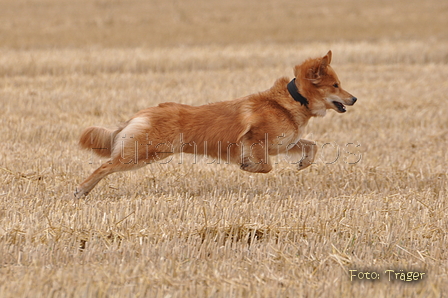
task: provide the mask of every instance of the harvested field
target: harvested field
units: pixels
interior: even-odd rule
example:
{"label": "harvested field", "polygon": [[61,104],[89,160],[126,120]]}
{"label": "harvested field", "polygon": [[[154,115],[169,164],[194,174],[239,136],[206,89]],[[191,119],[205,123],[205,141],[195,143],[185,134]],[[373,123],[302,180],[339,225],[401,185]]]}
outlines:
{"label": "harvested field", "polygon": [[[448,290],[448,152],[448,3],[437,1],[314,1],[313,6],[287,1],[167,1],[160,3],[153,1],[4,1],[0,13],[0,136],[0,297],[352,297],[443,297]],[[319,152],[315,165],[299,173],[287,158],[279,157],[273,171],[267,174],[248,174],[235,166],[212,163],[207,159],[175,158],[167,163],[157,163],[134,172],[116,173],[104,179],[85,200],[73,200],[74,188],[102,162],[76,145],[82,129],[92,125],[110,126],[126,120],[139,110],[168,100],[196,105],[239,97],[269,88],[279,76],[293,77],[292,67],[307,58],[324,55],[330,48],[333,52],[333,66],[347,91],[358,97],[358,102],[343,115],[329,111],[325,117],[312,120],[307,129],[307,138],[316,140]]]}

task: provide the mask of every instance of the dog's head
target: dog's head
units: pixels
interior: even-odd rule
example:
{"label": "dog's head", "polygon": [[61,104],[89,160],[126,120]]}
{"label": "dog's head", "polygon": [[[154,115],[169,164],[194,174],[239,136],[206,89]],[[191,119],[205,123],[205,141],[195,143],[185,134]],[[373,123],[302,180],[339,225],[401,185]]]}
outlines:
{"label": "dog's head", "polygon": [[341,87],[341,83],[332,67],[330,65],[332,56],[332,52],[330,51],[322,58],[309,59],[300,65],[297,65],[294,70],[296,77],[296,81],[298,80],[298,85],[299,92],[309,100],[309,107],[312,113],[317,116],[324,116],[327,109],[333,109],[340,113],[346,112],[346,105],[353,105],[358,99],[346,91]]}

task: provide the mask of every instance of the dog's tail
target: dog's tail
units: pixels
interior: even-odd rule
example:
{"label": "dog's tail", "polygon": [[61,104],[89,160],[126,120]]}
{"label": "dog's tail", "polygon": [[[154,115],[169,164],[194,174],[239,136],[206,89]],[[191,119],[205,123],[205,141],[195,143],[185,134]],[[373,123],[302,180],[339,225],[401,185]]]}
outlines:
{"label": "dog's tail", "polygon": [[114,130],[96,126],[92,126],[85,129],[81,135],[79,142],[79,145],[84,149],[89,149],[93,150],[93,152],[99,156],[106,157],[110,157],[113,149],[115,136],[122,129]]}

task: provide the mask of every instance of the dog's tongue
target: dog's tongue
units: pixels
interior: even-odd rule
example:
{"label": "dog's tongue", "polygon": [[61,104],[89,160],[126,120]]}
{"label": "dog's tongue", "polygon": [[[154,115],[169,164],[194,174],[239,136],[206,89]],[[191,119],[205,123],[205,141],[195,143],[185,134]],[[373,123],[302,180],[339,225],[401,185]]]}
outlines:
{"label": "dog's tongue", "polygon": [[346,112],[346,108],[342,103],[334,101],[333,104],[334,102],[334,104],[341,113]]}

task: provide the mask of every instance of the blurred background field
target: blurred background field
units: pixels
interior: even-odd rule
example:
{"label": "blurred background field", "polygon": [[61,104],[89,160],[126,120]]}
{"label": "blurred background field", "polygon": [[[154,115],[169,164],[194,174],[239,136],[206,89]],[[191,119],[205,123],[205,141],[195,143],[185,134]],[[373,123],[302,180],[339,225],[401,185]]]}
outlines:
{"label": "blurred background field", "polygon": [[360,40],[433,39],[447,39],[448,35],[447,2],[439,0],[419,1],[356,0],[345,0],[337,1],[319,0],[311,2],[282,0],[246,1],[230,0],[225,2],[192,0],[188,1],[172,0],[168,1],[122,0],[80,0],[76,1],[60,0],[2,0],[0,41],[3,46],[19,48],[80,47],[90,46],[115,47],[146,47],[213,44],[220,45],[256,43],[282,43],[344,40],[348,42]]}
{"label": "blurred background field", "polygon": [[[447,215],[448,169],[448,1],[325,1],[135,1],[0,0],[0,297],[361,297],[443,297],[448,289]],[[75,201],[71,198],[77,184],[102,162],[76,146],[81,129],[91,125],[113,125],[128,119],[139,110],[168,100],[196,105],[234,98],[268,89],[279,76],[293,77],[292,67],[307,58],[324,55],[330,48],[333,52],[333,65],[346,89],[360,100],[343,115],[329,112],[326,117],[312,120],[307,129],[307,137],[316,141],[320,150],[315,166],[298,173],[293,165],[280,158],[270,174],[245,174],[235,166],[208,164],[203,160],[194,165],[191,159],[149,166],[134,172],[113,174],[98,185],[86,200]],[[416,282],[388,281],[385,270],[426,272],[423,280]],[[380,281],[351,280],[349,270],[380,272]]]}

